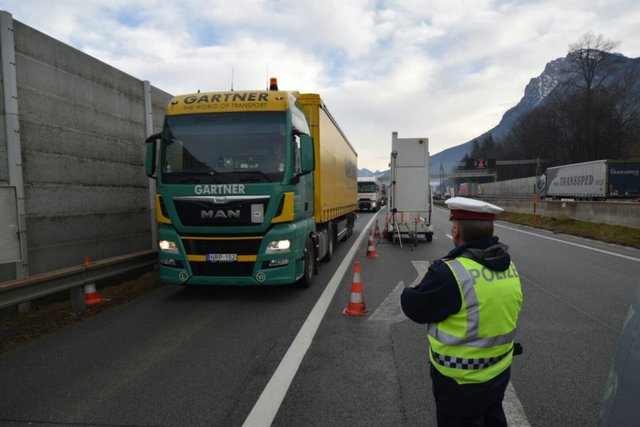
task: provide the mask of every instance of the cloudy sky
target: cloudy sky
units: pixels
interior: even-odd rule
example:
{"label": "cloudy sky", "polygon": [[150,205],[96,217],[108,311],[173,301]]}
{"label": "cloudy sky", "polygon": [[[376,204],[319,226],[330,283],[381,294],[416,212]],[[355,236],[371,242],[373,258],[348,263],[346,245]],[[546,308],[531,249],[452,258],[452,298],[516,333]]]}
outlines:
{"label": "cloudy sky", "polygon": [[319,93],[359,154],[359,168],[387,170],[392,131],[397,131],[400,137],[429,137],[432,155],[472,139],[496,125],[505,111],[520,101],[527,83],[542,72],[547,62],[566,55],[569,46],[588,31],[619,43],[616,51],[632,58],[640,57],[640,3],[636,0],[294,0],[75,0],[0,0],[0,9],[10,12],[13,18],[172,94],[231,89],[237,90],[266,88],[267,75],[278,77],[280,89]]}

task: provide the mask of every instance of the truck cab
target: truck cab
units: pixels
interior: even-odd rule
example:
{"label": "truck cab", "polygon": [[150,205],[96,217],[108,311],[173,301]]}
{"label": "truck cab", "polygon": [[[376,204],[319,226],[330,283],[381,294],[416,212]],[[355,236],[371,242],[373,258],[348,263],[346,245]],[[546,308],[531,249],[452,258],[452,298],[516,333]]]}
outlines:
{"label": "truck cab", "polygon": [[[161,282],[180,285],[277,285],[297,283],[305,287],[309,286],[317,269],[317,261],[330,259],[336,242],[351,235],[355,219],[356,197],[355,175],[357,154],[333,124],[327,112],[317,117],[324,106],[318,95],[278,90],[276,83],[268,90],[196,93],[174,97],[167,108],[162,132],[147,138],[146,173],[156,181],[157,190],[155,208],[158,225],[159,269]],[[326,136],[320,132],[318,122],[326,130]],[[323,176],[335,177],[339,185]],[[321,151],[331,154],[323,157]]]}
{"label": "truck cab", "polygon": [[383,185],[379,178],[375,177],[358,177],[358,207],[360,211],[378,211],[384,202]]}

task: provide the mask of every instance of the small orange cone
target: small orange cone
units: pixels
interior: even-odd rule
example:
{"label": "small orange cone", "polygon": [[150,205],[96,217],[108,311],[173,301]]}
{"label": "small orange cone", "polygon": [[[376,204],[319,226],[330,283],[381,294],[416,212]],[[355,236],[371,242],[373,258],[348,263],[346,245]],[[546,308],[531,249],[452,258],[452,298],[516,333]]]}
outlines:
{"label": "small orange cone", "polygon": [[375,225],[374,238],[379,238],[380,236],[380,229],[378,224],[378,220],[376,219]]}
{"label": "small orange cone", "polygon": [[356,316],[367,316],[370,314],[370,310],[366,309],[363,293],[363,286],[360,280],[360,264],[356,261],[354,264],[354,272],[349,304],[343,311],[343,315]]}
{"label": "small orange cone", "polygon": [[375,248],[375,242],[374,244],[372,233],[370,229],[369,233],[369,237],[368,246],[366,254],[366,257],[378,257],[378,255]]}
{"label": "small orange cone", "polygon": [[98,296],[96,289],[95,283],[92,283],[85,285],[84,290],[85,294],[84,295],[84,301],[86,305],[92,305],[104,302],[106,299]]}
{"label": "small orange cone", "polygon": [[[98,296],[96,289],[95,283],[91,283],[84,286],[84,301],[86,305],[92,305],[104,302],[106,299]],[[89,266],[91,262],[89,257],[85,255],[84,262],[85,267]]]}

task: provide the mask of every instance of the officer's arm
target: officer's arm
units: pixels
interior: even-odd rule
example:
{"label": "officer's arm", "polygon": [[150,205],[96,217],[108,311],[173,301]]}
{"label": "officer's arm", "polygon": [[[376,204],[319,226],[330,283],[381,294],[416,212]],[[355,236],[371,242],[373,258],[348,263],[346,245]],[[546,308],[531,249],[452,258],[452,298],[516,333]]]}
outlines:
{"label": "officer's arm", "polygon": [[427,273],[419,285],[414,288],[409,287],[404,289],[401,295],[401,307],[406,316],[418,323],[432,323],[442,321],[452,314],[459,312],[461,308],[461,297],[457,283],[450,269],[441,261],[438,261],[430,266]]}

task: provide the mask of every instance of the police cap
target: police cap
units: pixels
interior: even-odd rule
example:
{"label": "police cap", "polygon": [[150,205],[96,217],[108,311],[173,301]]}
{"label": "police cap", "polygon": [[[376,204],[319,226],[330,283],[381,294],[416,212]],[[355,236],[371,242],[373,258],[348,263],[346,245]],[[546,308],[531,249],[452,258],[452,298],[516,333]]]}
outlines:
{"label": "police cap", "polygon": [[479,200],[462,197],[454,197],[445,201],[450,210],[450,220],[455,219],[487,220],[491,221],[495,220],[496,215],[504,211],[503,209],[495,205]]}

